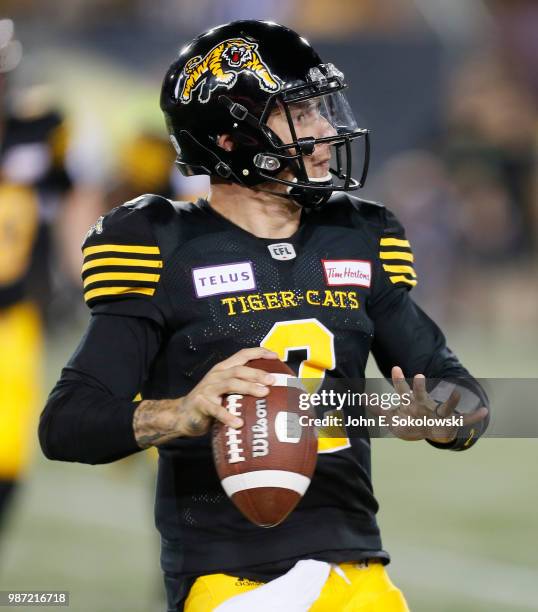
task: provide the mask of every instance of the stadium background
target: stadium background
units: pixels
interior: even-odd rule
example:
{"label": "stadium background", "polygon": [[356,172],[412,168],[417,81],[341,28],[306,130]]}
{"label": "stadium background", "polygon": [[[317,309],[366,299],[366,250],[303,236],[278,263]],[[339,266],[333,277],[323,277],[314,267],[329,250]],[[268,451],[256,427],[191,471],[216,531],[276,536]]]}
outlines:
{"label": "stadium background", "polygon": [[[349,93],[361,126],[372,128],[373,154],[370,179],[362,197],[382,200],[402,218],[414,247],[420,283],[414,296],[445,329],[451,346],[475,375],[486,378],[537,378],[538,119],[538,5],[530,0],[331,0],[238,0],[234,1],[146,0],[1,0],[0,17],[14,18],[25,55],[10,79],[8,95],[17,108],[54,106],[63,112],[68,130],[67,167],[75,187],[49,221],[53,236],[51,293],[43,307],[48,327],[43,380],[43,399],[75,346],[88,318],[78,285],[79,245],[86,230],[104,210],[144,191],[175,192],[178,200],[204,191],[204,183],[170,174],[171,160],[158,103],[160,80],[175,51],[194,34],[208,27],[236,18],[272,19],[293,26],[317,45],[323,58],[342,68],[352,86]],[[520,612],[538,609],[538,515],[538,443],[533,439],[485,439],[468,453],[444,453],[419,443],[377,439],[373,444],[373,473],[385,546],[393,556],[391,575],[417,612]],[[71,591],[71,610],[144,612],[163,609],[157,538],[152,517],[154,463],[145,454],[108,466],[94,467],[46,462],[38,450],[14,502],[0,546],[0,589],[54,589]]]}

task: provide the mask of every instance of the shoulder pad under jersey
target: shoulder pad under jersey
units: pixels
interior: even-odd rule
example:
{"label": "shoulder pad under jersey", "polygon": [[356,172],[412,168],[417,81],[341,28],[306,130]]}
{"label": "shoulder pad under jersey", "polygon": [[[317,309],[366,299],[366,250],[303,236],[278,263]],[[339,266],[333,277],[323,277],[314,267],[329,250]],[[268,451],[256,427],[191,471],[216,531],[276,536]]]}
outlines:
{"label": "shoulder pad under jersey", "polygon": [[[126,203],[101,216],[88,232],[82,246],[83,258],[82,275],[85,301],[94,312],[104,312],[97,306],[121,301],[123,305],[136,301],[151,302],[157,294],[164,265],[162,253],[153,228],[153,219],[164,219],[173,212],[171,203],[166,199],[159,196],[146,195]],[[135,305],[133,315],[145,311],[142,307]],[[110,307],[107,311],[114,312]]]}
{"label": "shoulder pad under jersey", "polygon": [[329,216],[341,218],[343,222],[346,218],[351,226],[371,232],[382,268],[386,274],[391,284],[411,289],[417,284],[417,277],[414,267],[414,256],[412,252],[410,243],[405,234],[404,228],[394,213],[381,203],[362,199],[346,194],[337,194],[331,198],[327,206]]}

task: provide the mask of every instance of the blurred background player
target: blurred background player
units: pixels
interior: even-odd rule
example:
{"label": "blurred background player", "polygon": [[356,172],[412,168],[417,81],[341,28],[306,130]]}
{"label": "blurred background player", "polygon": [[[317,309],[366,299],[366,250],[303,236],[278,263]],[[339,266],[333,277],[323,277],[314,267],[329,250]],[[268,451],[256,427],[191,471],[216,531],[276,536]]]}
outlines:
{"label": "blurred background player", "polygon": [[200,197],[206,196],[209,190],[209,182],[207,177],[201,176],[185,178],[177,169],[174,164],[175,158],[174,153],[166,136],[154,130],[144,130],[127,140],[121,147],[118,154],[119,162],[117,171],[106,193],[105,202],[105,210],[110,210],[120,202],[128,201],[145,193],[155,193],[167,198],[189,201],[195,201]]}
{"label": "blurred background player", "polygon": [[14,491],[29,462],[32,447],[34,410],[40,399],[42,344],[42,320],[49,315],[52,301],[52,260],[54,256],[51,235],[51,225],[71,185],[64,163],[66,147],[66,129],[61,115],[48,107],[35,91],[17,99],[8,88],[10,74],[22,58],[22,45],[14,36],[13,20],[1,19],[0,24],[0,349],[0,527]]}
{"label": "blurred background player", "polygon": [[92,180],[92,169],[88,167],[88,153],[79,151],[82,147],[93,148],[94,142],[74,143],[63,114],[51,104],[51,91],[43,85],[20,89],[14,86],[12,76],[22,58],[22,44],[15,36],[14,21],[0,18],[0,347],[0,512],[0,529],[17,485],[29,464],[35,444],[34,426],[35,408],[40,403],[44,325],[55,334],[77,319],[79,310],[81,243],[89,223],[114,206],[118,198],[127,200],[141,193],[152,192],[172,197],[179,192],[195,198],[207,193],[206,180],[186,181],[173,166],[174,156],[167,139],[148,130],[125,141],[118,151],[118,170],[106,184],[101,180]]}

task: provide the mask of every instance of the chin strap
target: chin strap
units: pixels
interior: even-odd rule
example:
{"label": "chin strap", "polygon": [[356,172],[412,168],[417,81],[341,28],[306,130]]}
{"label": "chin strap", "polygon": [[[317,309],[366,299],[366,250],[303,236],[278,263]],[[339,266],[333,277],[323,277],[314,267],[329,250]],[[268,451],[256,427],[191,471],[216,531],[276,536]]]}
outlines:
{"label": "chin strap", "polygon": [[[293,201],[299,206],[308,209],[319,209],[327,202],[333,193],[332,189],[314,191],[299,187],[288,187],[286,192],[277,192],[266,189],[262,189],[258,187],[251,188],[255,191],[266,193]],[[331,181],[328,186],[329,187],[333,186]]]}
{"label": "chin strap", "polygon": [[291,186],[287,188],[287,194],[299,204],[305,208],[312,209],[317,209],[324,205],[328,201],[332,194],[333,183],[331,173],[319,178],[309,178],[310,181],[316,183],[321,187],[326,186],[327,190],[316,190],[295,186]]}

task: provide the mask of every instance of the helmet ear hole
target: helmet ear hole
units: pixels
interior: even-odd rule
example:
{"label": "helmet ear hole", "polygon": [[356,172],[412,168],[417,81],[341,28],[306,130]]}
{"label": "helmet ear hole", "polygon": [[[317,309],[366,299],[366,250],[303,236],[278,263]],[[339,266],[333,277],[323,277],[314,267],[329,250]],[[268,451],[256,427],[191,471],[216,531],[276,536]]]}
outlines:
{"label": "helmet ear hole", "polygon": [[244,132],[239,132],[234,135],[234,140],[238,146],[253,147],[260,147],[260,139],[250,135]]}
{"label": "helmet ear hole", "polygon": [[227,134],[221,134],[216,137],[216,145],[228,152],[233,151],[237,146],[234,140],[231,135]]}
{"label": "helmet ear hole", "polygon": [[220,134],[215,138],[215,142],[219,147],[227,152],[232,152],[241,147],[258,147],[260,144],[260,139],[248,134],[244,132],[236,132],[232,135],[228,134]]}

